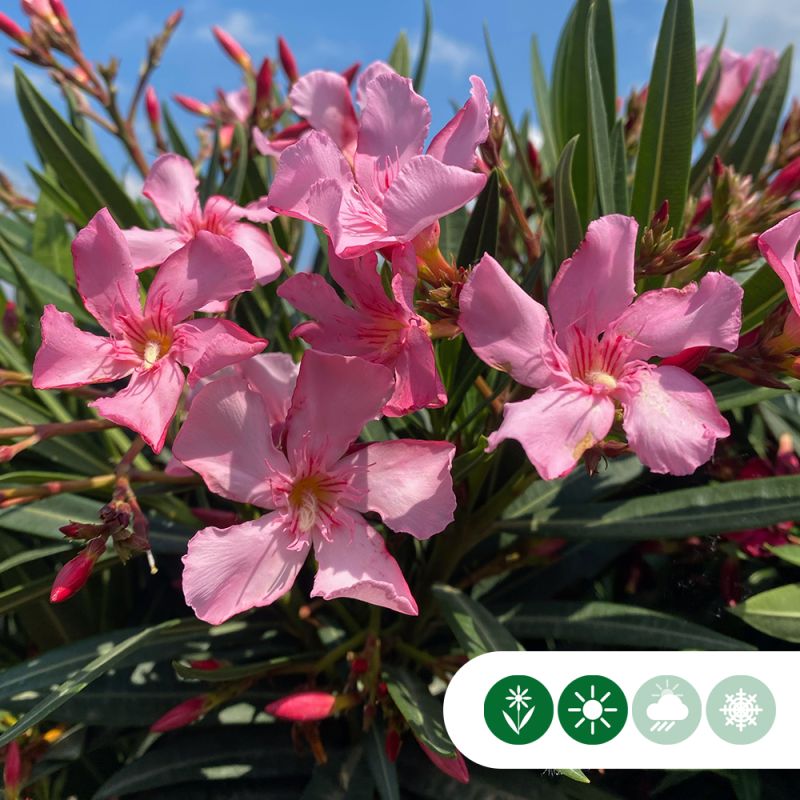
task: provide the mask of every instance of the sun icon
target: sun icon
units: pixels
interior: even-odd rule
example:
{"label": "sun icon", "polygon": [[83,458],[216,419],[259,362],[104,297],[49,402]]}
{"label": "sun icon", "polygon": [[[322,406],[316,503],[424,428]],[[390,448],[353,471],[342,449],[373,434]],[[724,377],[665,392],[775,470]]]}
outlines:
{"label": "sun icon", "polygon": [[621,689],[613,682],[601,676],[585,676],[571,683],[563,692],[559,705],[559,716],[563,728],[572,738],[587,744],[601,744],[615,737],[624,726],[627,715],[627,703]]}

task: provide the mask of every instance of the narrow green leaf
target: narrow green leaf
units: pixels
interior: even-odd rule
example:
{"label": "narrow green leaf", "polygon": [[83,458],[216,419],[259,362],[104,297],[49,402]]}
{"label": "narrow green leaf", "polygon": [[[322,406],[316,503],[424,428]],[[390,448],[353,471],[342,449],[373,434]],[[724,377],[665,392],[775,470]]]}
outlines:
{"label": "narrow green leaf", "polygon": [[752,627],[775,638],[796,643],[800,641],[800,584],[789,584],[753,596],[729,610]]}
{"label": "narrow green leaf", "polygon": [[518,651],[524,649],[501,623],[479,603],[456,588],[442,584],[434,584],[433,592],[439,604],[446,622],[469,658],[473,658],[484,653],[503,650]]}
{"label": "narrow green leaf", "polygon": [[656,208],[666,199],[670,206],[670,220],[676,235],[680,235],[683,225],[683,212],[687,196],[692,150],[695,132],[696,63],[695,53],[694,16],[692,0],[668,0],[662,22],[649,87],[634,181],[631,209],[640,226],[648,225]]}
{"label": "narrow green leaf", "polygon": [[408,38],[405,31],[401,31],[396,40],[388,59],[389,65],[399,74],[405,77],[410,77],[410,52]]}
{"label": "narrow green leaf", "polygon": [[543,138],[541,153],[545,168],[549,172],[553,171],[557,162],[556,135],[553,127],[550,94],[541,59],[537,39],[535,35],[531,39],[531,63],[532,79],[537,117]]}
{"label": "narrow green leaf", "polygon": [[698,85],[696,100],[695,134],[699,133],[707,117],[711,110],[719,88],[721,73],[720,57],[727,30],[727,19],[725,19],[719,36],[706,69]]}
{"label": "narrow green leaf", "polygon": [[440,233],[439,246],[442,253],[447,260],[455,260],[469,220],[469,213],[463,207],[448,215],[440,220]]}
{"label": "narrow green leaf", "polygon": [[555,247],[556,263],[560,264],[574,252],[583,237],[583,230],[575,198],[572,181],[573,167],[573,156],[578,137],[574,137],[565,146],[560,156],[554,177],[554,207]]}
{"label": "narrow green leaf", "polygon": [[30,562],[46,558],[50,556],[60,554],[72,550],[72,546],[65,544],[46,547],[36,548],[29,550],[25,550],[0,562],[0,574],[1,574]]}
{"label": "narrow green leaf", "polygon": [[699,194],[705,181],[709,176],[709,171],[715,156],[724,154],[728,144],[743,117],[754,90],[758,76],[756,72],[752,77],[738,100],[714,135],[710,137],[703,151],[693,166],[690,173],[690,193],[695,195]]}
{"label": "narrow green leaf", "polygon": [[307,661],[316,655],[311,652],[304,652],[297,656],[282,656],[264,661],[230,666],[224,666],[211,670],[194,668],[180,661],[173,661],[172,665],[177,675],[185,680],[197,680],[209,683],[231,682],[258,676],[263,677],[277,671],[279,672],[288,665],[302,660]]}
{"label": "narrow green leaf", "polygon": [[397,800],[401,798],[396,764],[387,757],[385,746],[385,733],[382,725],[377,721],[373,721],[368,732],[364,736],[364,747],[370,771],[374,780],[378,795],[384,800]]}
{"label": "narrow green leaf", "polygon": [[497,251],[497,247],[499,228],[499,180],[497,172],[493,170],[489,177],[485,186],[479,195],[466,226],[457,257],[457,265],[466,267],[475,263],[487,252],[494,256]]}
{"label": "narrow green leaf", "polygon": [[169,140],[171,150],[187,159],[192,160],[191,154],[178,128],[175,123],[171,113],[165,104],[162,109],[165,126]]}
{"label": "narrow green leaf", "polygon": [[597,12],[596,7],[591,8],[586,34],[586,75],[589,116],[597,192],[601,214],[609,214],[620,209],[615,208],[614,180],[609,137],[609,122],[605,106],[604,90],[595,42],[595,31]]}
{"label": "narrow green leaf", "polygon": [[390,696],[416,737],[432,750],[447,757],[455,757],[456,750],[445,729],[441,704],[436,698],[432,697],[424,683],[415,675],[402,668],[392,667],[385,670],[385,678]]}
{"label": "narrow green leaf", "polygon": [[74,276],[71,252],[70,248],[71,236],[67,229],[64,218],[51,198],[44,191],[38,198],[32,232],[31,252],[33,259],[47,266],[69,284],[74,284]]}
{"label": "narrow green leaf", "polygon": [[[731,378],[713,385],[711,389],[718,407],[722,412],[754,405],[786,394],[788,390],[757,386],[738,378]],[[800,382],[787,378],[786,381],[787,385],[795,389],[800,388]]]}
{"label": "narrow green leaf", "polygon": [[206,168],[206,173],[200,184],[199,193],[202,202],[205,203],[216,191],[217,175],[221,167],[220,161],[221,157],[220,131],[218,126],[215,133],[213,149]]}
{"label": "narrow green leaf", "polygon": [[80,692],[94,680],[107,672],[133,651],[139,648],[157,633],[175,627],[181,620],[169,620],[160,624],[143,630],[120,643],[88,664],[73,676],[65,681],[53,692],[46,697],[12,726],[0,735],[0,747],[4,746],[37,723],[52,716],[55,711],[72,697]]}
{"label": "narrow green leaf", "polygon": [[18,102],[27,126],[36,147],[58,176],[65,189],[86,215],[91,216],[105,205],[123,227],[146,226],[146,221],[138,208],[128,196],[109,168],[45,99],[21,70],[16,68],[15,79]]}
{"label": "narrow green leaf", "polygon": [[221,195],[233,199],[236,203],[240,203],[244,187],[248,164],[248,147],[246,130],[238,122],[235,127],[233,138],[233,150],[236,154],[236,160],[220,190]]}
{"label": "narrow green leaf", "polygon": [[791,45],[782,53],[777,70],[764,84],[728,155],[729,162],[740,174],[756,176],[761,170],[780,122],[780,116],[787,95],[791,74],[793,49]]}
{"label": "narrow green leaf", "polygon": [[593,43],[596,56],[605,109],[605,113],[609,129],[613,125],[616,115],[617,92],[616,87],[616,67],[615,40],[612,7],[610,0],[594,0],[593,5],[594,27]]}
{"label": "narrow green leaf", "polygon": [[89,215],[85,214],[75,202],[57,183],[53,178],[28,166],[28,170],[43,195],[47,196],[56,207],[79,227],[84,227],[90,219]]}
{"label": "narrow green leaf", "polygon": [[769,312],[776,304],[786,297],[785,288],[781,280],[775,272],[768,264],[764,264],[743,283],[744,296],[742,311],[742,333],[746,333],[761,324]]}
{"label": "narrow green leaf", "polygon": [[792,544],[776,546],[767,545],[767,549],[774,555],[784,561],[795,566],[800,566],[800,545]]}
{"label": "narrow green leaf", "polygon": [[619,213],[628,214],[630,205],[628,189],[627,158],[623,122],[617,119],[611,133],[610,146],[612,162],[614,207]]}
{"label": "narrow green leaf", "polygon": [[421,94],[428,63],[432,30],[432,12],[430,0],[424,0],[424,14],[422,34],[419,52],[413,74],[413,85],[416,92]]}
{"label": "narrow green leaf", "polygon": [[772,525],[783,520],[800,518],[800,477],[794,475],[707,485],[611,502],[578,504],[545,509],[531,520],[506,520],[502,527],[511,530],[529,530],[543,536],[562,536],[566,538],[622,540],[673,539],[724,533]]}
{"label": "narrow green leaf", "polygon": [[550,95],[554,131],[557,137],[555,144],[556,152],[564,147],[570,137],[566,135],[565,115],[566,111],[565,102],[565,87],[567,76],[567,65],[568,51],[573,38],[579,6],[576,1],[572,7],[559,36],[555,53],[551,78]]}
{"label": "narrow green leaf", "polygon": [[588,784],[591,782],[581,769],[557,769],[557,773],[576,782],[584,784]]}
{"label": "narrow green leaf", "polygon": [[737,650],[752,649],[749,645],[688,621],[657,611],[630,605],[604,602],[556,602],[526,603],[517,606],[505,621],[506,626],[517,636],[524,639],[550,639],[611,647],[624,647],[666,649]]}

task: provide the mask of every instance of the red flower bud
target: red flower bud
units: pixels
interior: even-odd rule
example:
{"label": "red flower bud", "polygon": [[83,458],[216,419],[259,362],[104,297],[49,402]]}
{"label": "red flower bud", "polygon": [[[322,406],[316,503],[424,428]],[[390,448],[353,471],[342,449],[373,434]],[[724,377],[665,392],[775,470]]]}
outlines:
{"label": "red flower bud", "polygon": [[13,337],[17,332],[20,321],[16,305],[13,301],[9,300],[6,304],[3,314],[2,325],[3,331],[7,337]]}
{"label": "red flower bud", "polygon": [[151,732],[163,733],[184,727],[198,720],[203,714],[206,707],[207,699],[205,695],[201,695],[189,699],[179,704],[168,711],[149,727]]}
{"label": "red flower bud", "polygon": [[105,538],[99,537],[89,542],[82,552],[62,567],[55,579],[52,586],[50,596],[50,603],[56,603],[63,602],[71,597],[81,589],[87,581],[99,556],[105,551]]}
{"label": "red flower bud", "polygon": [[284,71],[291,84],[294,83],[299,79],[299,73],[296,60],[289,46],[283,37],[278,37],[279,56]]}
{"label": "red flower bud", "polygon": [[353,64],[344,70],[341,74],[345,79],[349,85],[351,85],[361,65],[361,62],[354,62]]}
{"label": "red flower bud", "polygon": [[666,223],[669,217],[669,202],[666,198],[654,215],[651,222],[651,227],[655,227],[657,225]]}
{"label": "red flower bud", "polygon": [[211,116],[212,110],[208,104],[194,98],[180,94],[173,95],[174,100],[191,113],[193,113],[205,116]]}
{"label": "red flower bud", "polygon": [[20,747],[15,739],[8,746],[6,750],[3,775],[5,796],[8,800],[16,800],[19,796],[19,790],[22,779],[22,761]]}
{"label": "red flower bud", "polygon": [[725,168],[723,163],[718,155],[714,157],[713,168],[713,175],[717,178],[722,176]]}
{"label": "red flower bud", "polygon": [[437,768],[445,774],[464,784],[469,783],[469,775],[467,767],[462,755],[457,750],[454,757],[447,757],[430,749],[418,739],[418,742],[423,751]]}
{"label": "red flower bud", "polygon": [[50,6],[57,19],[66,25],[69,23],[69,16],[65,6],[61,0],[50,0]]}
{"label": "red flower bud", "polygon": [[256,105],[266,107],[271,106],[273,79],[273,69],[271,59],[265,58],[262,63],[256,78]]}
{"label": "red flower bud", "polygon": [[777,197],[783,197],[787,199],[800,188],[800,157],[797,157],[779,172],[767,188],[767,194]]}
{"label": "red flower bud", "polygon": [[269,714],[280,719],[298,722],[317,721],[329,717],[333,712],[337,697],[327,692],[317,691],[306,691],[292,694],[272,702],[265,707],[265,711]]}
{"label": "red flower bud", "polygon": [[150,123],[153,128],[158,128],[161,120],[161,107],[155,90],[152,86],[148,86],[145,95],[145,107]]}
{"label": "red flower bud", "polygon": [[252,72],[252,63],[250,55],[247,52],[234,38],[224,30],[217,26],[212,26],[212,32],[220,45],[231,58],[231,59],[248,72]]}
{"label": "red flower bud", "polygon": [[698,247],[704,239],[703,234],[693,234],[685,237],[677,241],[672,244],[672,249],[675,254],[680,257],[686,257]]}
{"label": "red flower bud", "polygon": [[0,32],[2,32],[19,43],[24,45],[28,44],[29,38],[28,34],[16,23],[8,16],[0,12]]}
{"label": "red flower bud", "polygon": [[368,671],[369,667],[369,663],[366,658],[361,657],[357,657],[352,660],[351,669],[352,673],[356,675],[363,675]]}
{"label": "red flower bud", "polygon": [[222,662],[213,658],[208,659],[194,660],[189,661],[190,666],[194,669],[203,670],[214,670],[218,669],[222,666]]}
{"label": "red flower bud", "polygon": [[528,139],[527,146],[527,153],[529,162],[533,176],[538,180],[541,178],[541,163],[538,151],[533,142]]}
{"label": "red flower bud", "polygon": [[390,762],[394,763],[398,758],[402,742],[399,734],[396,729],[391,729],[386,733],[385,744],[385,753]]}

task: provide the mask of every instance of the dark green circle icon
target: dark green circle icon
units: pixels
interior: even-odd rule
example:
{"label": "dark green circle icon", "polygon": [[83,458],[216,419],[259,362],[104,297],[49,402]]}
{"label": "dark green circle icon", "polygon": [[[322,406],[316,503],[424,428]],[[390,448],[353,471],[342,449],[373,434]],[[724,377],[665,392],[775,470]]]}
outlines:
{"label": "dark green circle icon", "polygon": [[565,732],[573,739],[581,743],[593,745],[606,743],[615,737],[624,727],[628,712],[628,706],[624,693],[618,685],[604,676],[587,675],[570,682],[561,694],[558,705],[558,718]]}
{"label": "dark green circle icon", "polygon": [[540,738],[548,729],[554,716],[554,704],[549,692],[541,682],[527,675],[511,675],[495,683],[487,694],[484,703],[484,716],[487,726],[496,737],[507,743],[517,745],[528,744]]}

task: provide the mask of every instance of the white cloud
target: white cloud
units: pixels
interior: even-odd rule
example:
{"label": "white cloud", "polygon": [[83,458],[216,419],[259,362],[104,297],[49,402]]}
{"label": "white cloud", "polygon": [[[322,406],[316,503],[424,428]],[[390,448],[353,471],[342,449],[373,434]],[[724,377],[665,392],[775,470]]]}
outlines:
{"label": "white cloud", "polygon": [[482,57],[472,45],[459,40],[437,31],[432,32],[430,47],[430,63],[448,67],[455,77],[460,77],[467,73],[477,70],[481,65]]}

